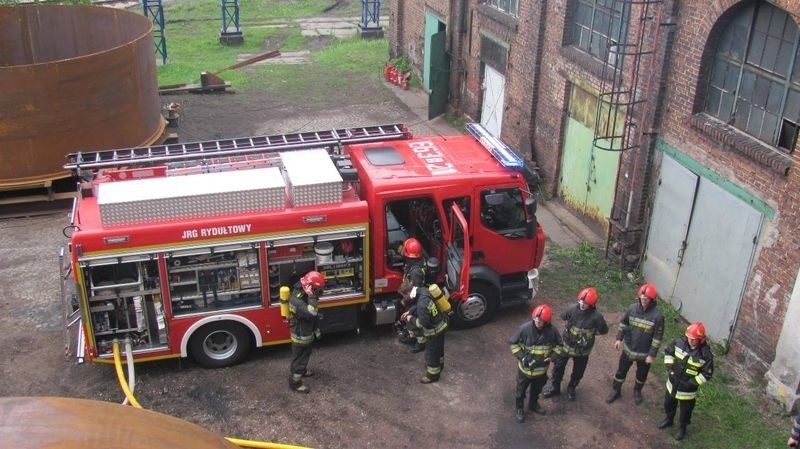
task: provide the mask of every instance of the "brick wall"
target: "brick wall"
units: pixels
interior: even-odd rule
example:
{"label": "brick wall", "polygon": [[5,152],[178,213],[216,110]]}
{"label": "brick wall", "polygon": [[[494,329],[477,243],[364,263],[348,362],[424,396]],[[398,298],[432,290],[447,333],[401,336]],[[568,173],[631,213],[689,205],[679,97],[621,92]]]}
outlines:
{"label": "brick wall", "polygon": [[[768,204],[776,213],[773,220],[765,220],[731,342],[731,353],[757,374],[763,374],[772,362],[786,309],[800,262],[800,237],[797,232],[800,212],[800,177],[797,173],[800,162],[800,150],[791,156],[773,157],[773,151],[749,139],[707,124],[701,113],[709,69],[707,61],[715,50],[717,38],[743,0],[665,0],[663,33],[657,45],[658,62],[647,65],[654,71],[654,82],[648,98],[652,109],[646,120],[658,137],[704,166]],[[549,0],[521,1],[517,19],[504,17],[476,0],[468,0],[467,33],[452,35],[458,24],[452,22],[448,2],[428,0],[390,0],[402,10],[403,23],[390,36],[421,71],[425,11],[428,7],[448,19],[450,34],[448,48],[464,48],[455,58],[463,58],[458,85],[451,85],[451,105],[457,104],[459,113],[476,120],[480,119],[482,95],[482,65],[479,56],[481,32],[507,44],[509,50],[502,138],[514,147],[523,148],[530,144],[531,156],[540,167],[547,192],[554,196],[557,191],[564,131],[571,84],[596,93],[601,83],[602,65],[587,54],[568,45],[569,12],[575,0]],[[633,190],[634,202],[631,212],[635,222],[646,223],[653,194],[654,136],[645,138],[643,147],[636,151],[624,152],[620,160],[620,175],[614,210],[627,210],[628,193]],[[800,0],[774,0],[778,4],[800,18]],[[629,35],[635,36],[638,21],[632,19]],[[462,39],[463,46],[453,46],[453,39]]]}

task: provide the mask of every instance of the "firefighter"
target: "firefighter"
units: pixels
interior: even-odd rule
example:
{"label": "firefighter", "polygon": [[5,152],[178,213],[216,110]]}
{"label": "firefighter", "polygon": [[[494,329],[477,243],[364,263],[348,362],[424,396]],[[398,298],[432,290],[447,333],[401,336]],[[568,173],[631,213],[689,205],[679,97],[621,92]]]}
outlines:
{"label": "firefighter", "polygon": [[436,284],[431,284],[428,288],[420,287],[413,287],[409,296],[417,302],[410,310],[403,315],[403,319],[407,322],[413,322],[420,331],[425,341],[425,352],[426,374],[420,379],[421,383],[426,384],[437,382],[440,378],[444,363],[445,332],[448,326],[448,315],[440,309],[434,298],[442,295],[441,291]]}
{"label": "firefighter", "polygon": [[800,414],[798,414],[795,419],[793,426],[790,437],[787,441],[787,446],[792,447],[797,447],[800,442]]}
{"label": "firefighter", "polygon": [[314,375],[307,367],[312,351],[312,343],[321,336],[318,326],[318,299],[322,295],[325,284],[325,277],[317,271],[310,271],[295,284],[289,300],[289,322],[291,330],[291,343],[292,358],[290,368],[291,374],[289,385],[292,390],[303,393],[307,393],[311,390],[302,381],[302,377],[310,377]]}
{"label": "firefighter", "polygon": [[635,362],[637,367],[634,388],[634,402],[638,405],[642,403],[643,399],[641,391],[646,381],[649,371],[660,346],[664,330],[664,316],[657,306],[657,292],[655,286],[650,283],[645,283],[637,291],[638,301],[627,309],[620,323],[614,346],[616,350],[624,349],[620,355],[618,369],[614,377],[612,385],[612,391],[605,401],[611,403],[617,400],[621,395],[621,387],[631,366]]}
{"label": "firefighter", "polygon": [[518,369],[516,379],[515,402],[515,419],[519,424],[525,421],[525,413],[523,408],[527,390],[530,386],[530,397],[527,410],[543,415],[547,414],[538,402],[539,396],[547,380],[547,371],[552,356],[559,353],[562,343],[561,337],[557,329],[551,323],[551,308],[546,305],[539,305],[532,310],[531,320],[521,325],[513,335],[509,341],[511,352],[518,360]]}
{"label": "firefighter", "polygon": [[550,386],[544,391],[543,398],[550,398],[561,394],[560,386],[569,359],[573,359],[573,366],[566,394],[567,400],[574,401],[576,388],[583,376],[594,344],[596,335],[604,335],[608,333],[608,326],[603,316],[596,308],[598,297],[596,289],[592,287],[588,287],[578,292],[577,303],[569,307],[559,315],[565,322],[565,328],[563,332],[563,345],[561,353],[554,357],[554,367]]}
{"label": "firefighter", "polygon": [[679,427],[674,440],[682,440],[686,435],[686,426],[690,424],[699,386],[709,381],[713,374],[713,354],[710,348],[706,343],[706,332],[702,322],[696,322],[689,325],[686,330],[684,336],[678,338],[664,349],[664,365],[668,373],[664,403],[665,418],[658,423],[658,428],[663,429],[672,425],[679,403],[680,407]]}
{"label": "firefighter", "polygon": [[[401,296],[397,303],[397,309],[400,317],[413,306],[416,300],[410,297],[409,293],[413,287],[425,287],[425,274],[426,263],[422,253],[422,247],[419,241],[414,238],[407,238],[403,244],[401,253],[404,258],[403,277],[403,282],[399,291]],[[395,324],[395,329],[398,335],[398,339],[401,343],[413,345],[409,352],[415,353],[420,352],[425,349],[424,343],[424,339],[415,325],[415,321],[405,322],[399,319]]]}

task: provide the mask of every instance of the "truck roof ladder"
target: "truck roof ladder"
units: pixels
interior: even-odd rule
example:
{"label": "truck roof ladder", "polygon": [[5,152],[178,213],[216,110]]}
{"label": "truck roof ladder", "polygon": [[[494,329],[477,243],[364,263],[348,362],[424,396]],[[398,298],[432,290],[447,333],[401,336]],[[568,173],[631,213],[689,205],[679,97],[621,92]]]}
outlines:
{"label": "truck roof ladder", "polygon": [[261,155],[265,157],[281,152],[308,149],[325,148],[331,155],[339,152],[342,144],[397,140],[411,138],[411,133],[403,123],[362,127],[358,127],[251,137],[235,138],[184,143],[169,144],[141,147],[70,153],[66,157],[65,169],[78,171],[88,169],[145,166],[171,162],[253,155]]}

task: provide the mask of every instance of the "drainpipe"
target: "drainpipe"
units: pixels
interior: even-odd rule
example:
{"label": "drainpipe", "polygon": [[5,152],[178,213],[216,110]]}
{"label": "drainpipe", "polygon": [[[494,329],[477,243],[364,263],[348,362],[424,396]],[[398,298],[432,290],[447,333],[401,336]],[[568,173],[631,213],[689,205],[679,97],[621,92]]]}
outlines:
{"label": "drainpipe", "polygon": [[454,20],[457,24],[457,34],[452,34],[453,38],[451,45],[452,64],[451,69],[453,73],[453,86],[456,88],[450,91],[454,93],[452,97],[452,106],[455,112],[460,112],[460,105],[463,94],[463,85],[465,76],[464,47],[464,40],[468,30],[467,25],[468,0],[453,0],[451,11],[453,12]]}
{"label": "drainpipe", "polygon": [[533,81],[532,85],[533,91],[530,114],[530,125],[529,133],[531,146],[530,155],[531,160],[536,162],[536,125],[538,110],[538,101],[539,85],[541,77],[541,73],[543,49],[543,44],[545,37],[545,28],[547,13],[547,0],[542,0],[538,2],[538,20],[535,26],[537,27],[535,54],[533,69]]}

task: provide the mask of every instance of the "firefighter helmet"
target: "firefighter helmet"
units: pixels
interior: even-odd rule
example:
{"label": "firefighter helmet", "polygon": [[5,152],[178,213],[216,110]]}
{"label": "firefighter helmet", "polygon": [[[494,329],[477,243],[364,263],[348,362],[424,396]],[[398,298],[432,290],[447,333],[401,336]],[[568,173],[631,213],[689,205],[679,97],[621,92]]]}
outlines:
{"label": "firefighter helmet", "polygon": [[596,289],[592,287],[587,287],[580,291],[577,297],[579,301],[583,301],[590,306],[593,307],[597,304],[598,296]]}
{"label": "firefighter helmet", "polygon": [[651,300],[656,300],[657,296],[657,291],[655,286],[651,283],[645,283],[639,288],[637,293],[637,297],[641,297],[644,296]]}
{"label": "firefighter helmet", "polygon": [[323,289],[325,285],[325,279],[323,275],[317,271],[311,271],[301,278],[301,284],[305,287],[309,285],[313,288],[319,290]]}
{"label": "firefighter helmet", "polygon": [[706,336],[706,332],[703,323],[698,321],[693,323],[688,326],[685,332],[685,336],[692,339],[700,340],[701,342],[705,341]]}
{"label": "firefighter helmet", "polygon": [[404,241],[402,254],[404,257],[416,259],[421,257],[422,247],[420,243],[417,239],[413,238],[409,238]]}
{"label": "firefighter helmet", "polygon": [[552,316],[550,306],[543,304],[534,308],[532,312],[531,318],[534,319],[538,318],[548,324],[551,320]]}

